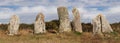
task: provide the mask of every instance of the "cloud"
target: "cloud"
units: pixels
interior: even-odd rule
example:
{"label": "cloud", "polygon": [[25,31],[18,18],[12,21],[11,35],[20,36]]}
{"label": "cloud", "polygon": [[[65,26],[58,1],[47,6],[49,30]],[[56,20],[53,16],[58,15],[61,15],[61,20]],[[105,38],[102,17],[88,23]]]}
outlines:
{"label": "cloud", "polygon": [[[54,6],[47,6],[49,7],[43,6],[34,6],[32,7],[20,7],[16,9],[6,8],[1,8],[0,13],[0,19],[3,19],[1,20],[6,19],[8,19],[6,20],[10,19],[10,17],[14,14],[18,15],[19,17],[20,15],[20,18],[22,21],[23,22],[27,21],[26,22],[28,21],[29,23],[33,23],[29,21],[31,21],[34,20],[37,14],[39,13],[43,13],[45,15],[45,19],[48,19],[45,21],[53,20],[51,19],[57,19],[58,15],[57,17],[57,8]],[[32,19],[30,18],[33,17]],[[29,18],[26,18],[27,17]],[[54,17],[55,18],[53,18],[53,17]],[[23,21],[23,19],[24,19],[24,20]]]}
{"label": "cloud", "polygon": [[120,7],[120,6],[116,6],[116,7],[109,8],[109,12],[114,14],[115,13],[120,13],[120,9],[119,11]]}
{"label": "cloud", "polygon": [[9,8],[0,8],[0,19],[8,19],[9,17],[12,13],[11,11],[13,11]]}
{"label": "cloud", "polygon": [[[24,21],[29,22],[30,22],[34,20],[37,14],[41,12],[45,15],[45,20],[48,21],[55,19],[58,19],[57,8],[57,7],[62,6],[63,6],[67,7],[69,12],[70,18],[72,18],[72,13],[71,11],[73,7],[77,7],[79,11],[82,18],[81,18],[83,22],[90,22],[90,20],[100,13],[104,14],[109,21],[112,22],[116,22],[112,20],[114,19],[114,18],[119,16],[120,12],[118,9],[120,9],[120,5],[119,7],[120,1],[118,0],[90,0],[92,1],[86,0],[0,0],[0,19],[6,21],[8,21],[11,16],[11,15],[16,14],[19,16],[20,16],[21,22],[26,22]],[[2,20],[1,22],[3,22]],[[110,18],[112,19],[109,19]]]}
{"label": "cloud", "polygon": [[22,7],[18,8],[15,12],[19,14],[30,13],[35,13],[42,12],[46,11],[46,8],[42,6],[36,6],[34,7]]}

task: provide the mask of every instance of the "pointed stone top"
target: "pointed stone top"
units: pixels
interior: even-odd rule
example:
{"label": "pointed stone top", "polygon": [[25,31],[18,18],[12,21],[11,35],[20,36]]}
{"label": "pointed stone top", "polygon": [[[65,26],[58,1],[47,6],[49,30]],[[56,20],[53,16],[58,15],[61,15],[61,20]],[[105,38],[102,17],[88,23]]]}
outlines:
{"label": "pointed stone top", "polygon": [[103,14],[98,14],[96,17],[96,18],[101,17],[103,17]]}
{"label": "pointed stone top", "polygon": [[36,20],[37,22],[38,18],[43,18],[44,20],[44,16],[43,13],[39,13],[36,17]]}
{"label": "pointed stone top", "polygon": [[99,14],[98,16],[103,16],[103,14]]}
{"label": "pointed stone top", "polygon": [[57,10],[62,9],[68,9],[66,8],[67,7],[61,6],[57,8]]}
{"label": "pointed stone top", "polygon": [[18,16],[14,14],[15,15],[11,15],[14,17]]}
{"label": "pointed stone top", "polygon": [[67,8],[64,6],[60,6],[57,8]]}
{"label": "pointed stone top", "polygon": [[76,6],[75,8],[74,6],[73,10],[77,10]]}
{"label": "pointed stone top", "polygon": [[79,12],[77,8],[74,7],[72,11],[73,12]]}
{"label": "pointed stone top", "polygon": [[40,13],[36,16],[44,16],[43,13]]}
{"label": "pointed stone top", "polygon": [[12,14],[12,18],[18,18],[18,16],[14,14],[13,16]]}

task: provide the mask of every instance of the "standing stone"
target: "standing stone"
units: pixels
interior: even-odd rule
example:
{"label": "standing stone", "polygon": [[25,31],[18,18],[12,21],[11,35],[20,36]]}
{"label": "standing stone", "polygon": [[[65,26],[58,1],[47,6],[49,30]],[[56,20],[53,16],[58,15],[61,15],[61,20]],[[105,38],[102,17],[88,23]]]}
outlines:
{"label": "standing stone", "polygon": [[81,33],[82,32],[82,28],[80,19],[80,15],[79,11],[75,8],[73,8],[72,12],[73,14],[73,18],[74,16],[72,23],[73,28],[76,32],[80,32]]}
{"label": "standing stone", "polygon": [[102,32],[106,33],[109,32],[107,33],[113,32],[112,28],[107,20],[106,21],[105,15],[104,17],[101,13],[100,17],[101,15],[102,25],[101,23],[102,27]]}
{"label": "standing stone", "polygon": [[101,31],[102,27],[101,29],[101,23],[100,16],[96,16],[92,21],[93,27],[93,34],[97,34],[95,33],[102,35],[102,31],[101,33],[102,29]]}
{"label": "standing stone", "polygon": [[34,32],[35,34],[44,33],[46,32],[44,19],[44,15],[41,13],[37,15],[36,18],[34,25]]}
{"label": "standing stone", "polygon": [[71,27],[69,19],[68,11],[66,7],[59,7],[57,8],[59,19],[60,23],[59,28],[59,32],[70,32],[71,31]]}
{"label": "standing stone", "polygon": [[93,24],[93,32],[94,34],[99,33],[97,34],[108,33],[113,32],[113,31],[109,23],[106,19],[102,14],[99,14],[95,19],[94,18],[92,22]]}
{"label": "standing stone", "polygon": [[10,20],[8,27],[9,35],[14,35],[18,34],[19,26],[19,21],[20,23],[19,18],[17,15],[13,15]]}

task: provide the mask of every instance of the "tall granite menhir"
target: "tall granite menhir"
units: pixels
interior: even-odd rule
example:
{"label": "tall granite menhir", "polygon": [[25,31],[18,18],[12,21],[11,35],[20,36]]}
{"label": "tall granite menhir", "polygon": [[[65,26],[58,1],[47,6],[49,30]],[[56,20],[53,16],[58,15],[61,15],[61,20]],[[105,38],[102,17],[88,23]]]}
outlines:
{"label": "tall granite menhir", "polygon": [[19,21],[20,23],[19,18],[17,15],[13,15],[10,20],[8,27],[9,35],[17,35],[18,34],[19,26]]}
{"label": "tall granite menhir", "polygon": [[34,25],[34,33],[36,34],[45,33],[46,32],[45,25],[44,17],[43,13],[39,13],[36,17],[36,19]]}
{"label": "tall granite menhir", "polygon": [[59,27],[59,32],[70,32],[71,31],[71,27],[69,19],[68,10],[66,7],[59,7],[57,8],[59,19],[60,24]]}
{"label": "tall granite menhir", "polygon": [[113,32],[113,31],[109,23],[106,19],[102,14],[100,14],[95,18],[94,18],[92,22],[93,26],[93,33],[96,34],[108,33]]}
{"label": "tall granite menhir", "polygon": [[102,35],[102,34],[101,30],[102,32],[101,27],[101,22],[99,14],[97,17],[96,15],[95,19],[94,17],[92,21],[93,27],[93,34],[98,34]]}
{"label": "tall granite menhir", "polygon": [[82,28],[80,18],[80,14],[78,10],[76,9],[78,8],[73,8],[72,13],[73,13],[73,17],[72,26],[74,31],[82,33]]}

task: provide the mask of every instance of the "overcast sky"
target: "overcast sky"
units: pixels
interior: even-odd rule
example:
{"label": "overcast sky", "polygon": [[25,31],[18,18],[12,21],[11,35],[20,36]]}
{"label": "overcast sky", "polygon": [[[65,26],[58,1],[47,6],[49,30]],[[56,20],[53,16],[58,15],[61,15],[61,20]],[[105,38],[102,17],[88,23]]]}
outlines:
{"label": "overcast sky", "polygon": [[100,14],[104,14],[109,22],[112,23],[116,22],[120,22],[120,0],[0,0],[0,23],[8,23],[11,16],[14,14],[18,15],[20,18],[21,23],[33,23],[35,20],[36,15],[41,12],[45,15],[45,21],[49,21],[51,20],[58,19],[57,8],[57,7],[62,6],[64,6],[68,8],[69,13],[70,17],[69,17],[72,21],[72,14],[71,10],[72,10],[74,6],[75,8],[76,6],[77,10],[78,8],[81,16],[81,21],[86,23],[87,22],[91,22],[91,19],[95,17],[96,15]]}

